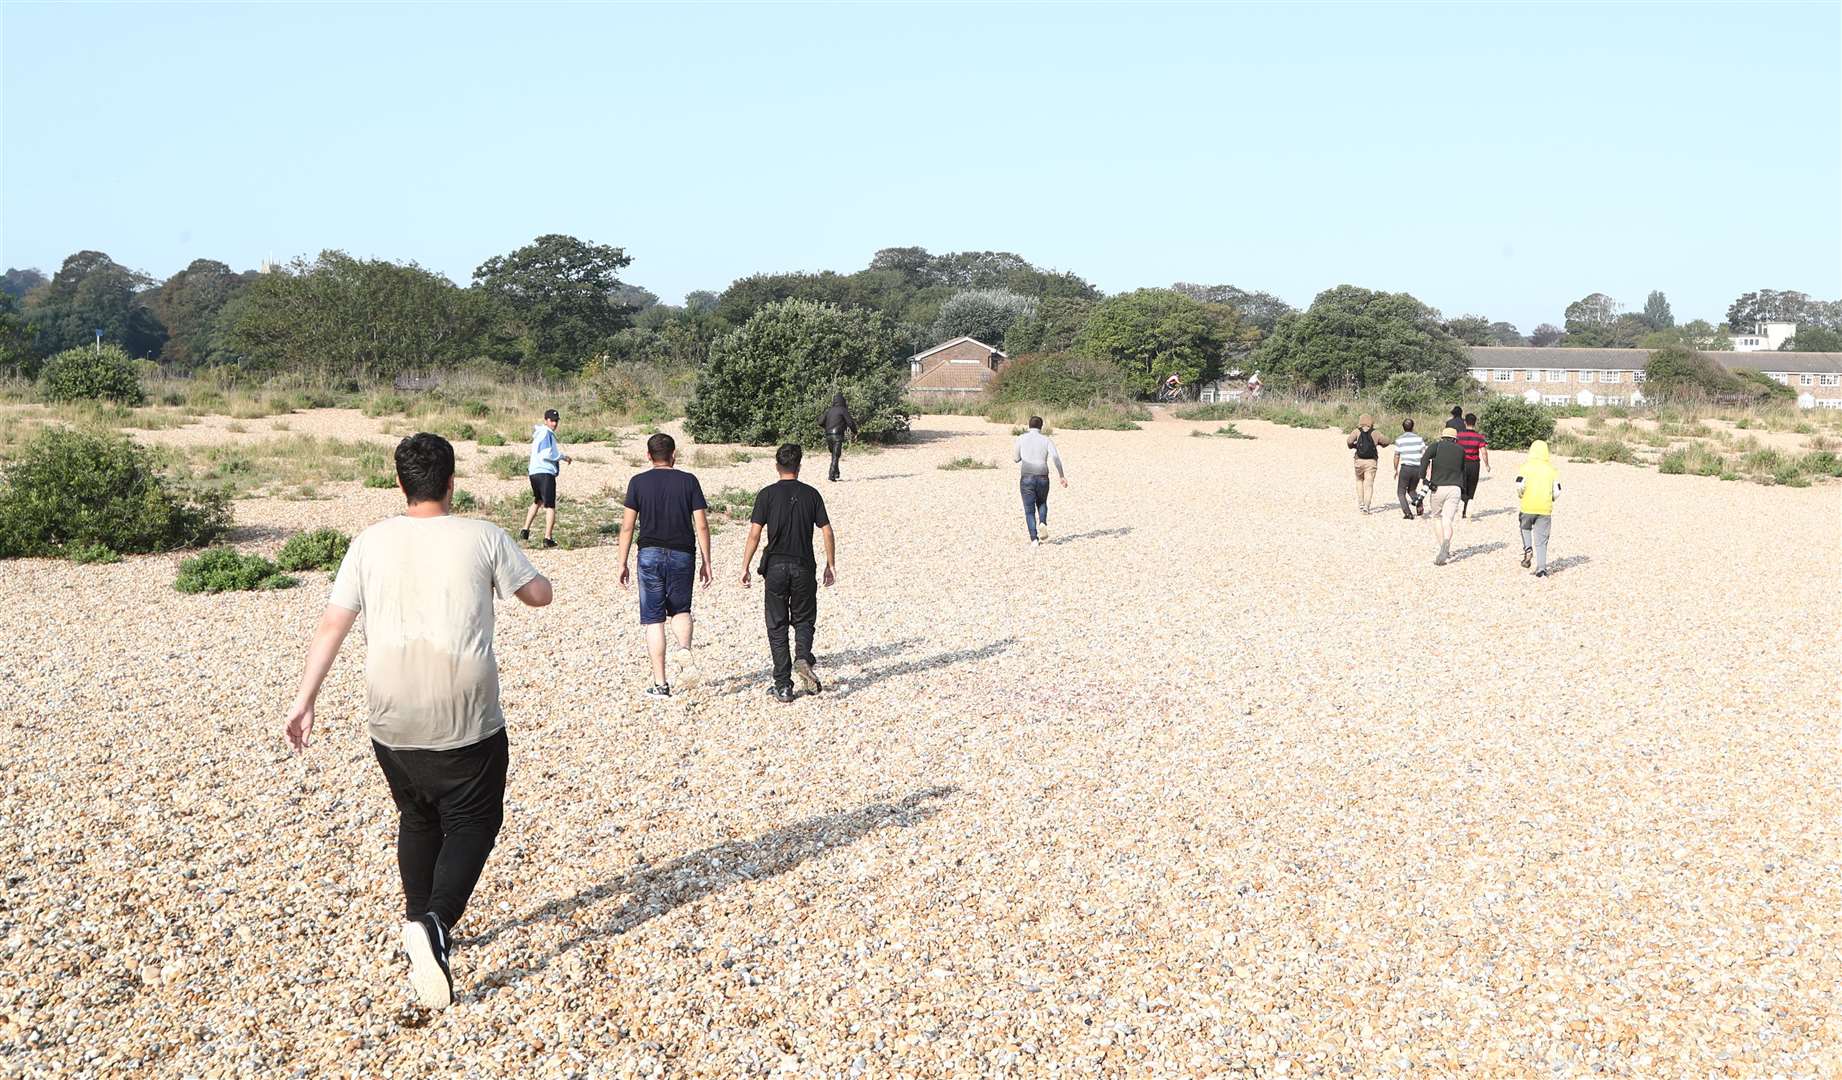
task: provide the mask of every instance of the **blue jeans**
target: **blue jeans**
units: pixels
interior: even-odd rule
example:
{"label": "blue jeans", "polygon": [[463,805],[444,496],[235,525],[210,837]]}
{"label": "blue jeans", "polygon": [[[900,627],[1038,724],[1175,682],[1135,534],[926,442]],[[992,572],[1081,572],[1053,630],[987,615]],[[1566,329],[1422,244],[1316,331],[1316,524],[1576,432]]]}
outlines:
{"label": "blue jeans", "polygon": [[660,547],[645,547],[640,550],[637,559],[640,594],[640,621],[642,625],[665,623],[671,616],[691,611],[694,562],[693,554]]}
{"label": "blue jeans", "polygon": [[1036,541],[1038,521],[1043,525],[1047,525],[1047,505],[1050,483],[1048,475],[1028,475],[1020,477],[1020,490],[1024,515],[1030,538]]}

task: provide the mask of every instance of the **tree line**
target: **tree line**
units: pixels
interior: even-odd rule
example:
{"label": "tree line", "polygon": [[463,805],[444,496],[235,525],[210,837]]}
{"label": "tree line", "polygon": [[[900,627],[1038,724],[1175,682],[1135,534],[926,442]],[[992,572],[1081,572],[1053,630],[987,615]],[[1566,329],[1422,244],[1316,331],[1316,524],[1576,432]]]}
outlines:
{"label": "tree line", "polygon": [[1014,355],[1063,353],[1111,362],[1129,391],[1148,395],[1171,373],[1193,384],[1229,371],[1259,369],[1270,384],[1317,390],[1364,390],[1399,372],[1421,373],[1439,384],[1463,385],[1466,345],[1724,349],[1730,332],[1772,320],[1798,323],[1794,349],[1842,349],[1842,301],[1825,302],[1794,291],[1758,290],[1737,297],[1719,326],[1700,319],[1678,325],[1660,290],[1635,312],[1597,291],[1567,306],[1559,326],[1545,322],[1525,336],[1512,324],[1472,313],[1448,317],[1409,294],[1341,285],[1322,292],[1303,311],[1266,292],[1185,282],[1109,295],[1074,273],[1038,267],[1014,252],[932,253],[920,247],[885,247],[856,272],[761,272],[671,304],[622,278],[633,259],[623,249],[554,233],[480,264],[465,287],[421,266],[327,251],[261,271],[236,271],[220,260],[200,259],[163,281],[125,267],[99,251],[76,252],[50,277],[35,269],[8,269],[0,279],[0,367],[30,378],[54,353],[102,340],[181,373],[223,367],[253,378],[285,373],[325,380],[366,381],[473,364],[554,378],[609,364],[644,363],[706,370],[712,355],[759,354],[759,342],[720,344],[770,309],[779,332],[797,334],[801,323],[782,317],[790,303],[806,314],[832,308],[858,318],[850,337],[894,367],[932,344],[965,334]]}

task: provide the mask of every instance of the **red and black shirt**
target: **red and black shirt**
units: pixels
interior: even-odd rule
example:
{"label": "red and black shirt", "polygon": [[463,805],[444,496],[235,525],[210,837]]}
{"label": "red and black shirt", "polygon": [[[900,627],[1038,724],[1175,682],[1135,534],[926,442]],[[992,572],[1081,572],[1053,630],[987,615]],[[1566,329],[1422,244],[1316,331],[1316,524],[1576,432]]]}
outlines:
{"label": "red and black shirt", "polygon": [[1463,460],[1467,462],[1475,462],[1480,460],[1480,451],[1488,446],[1488,440],[1477,430],[1468,428],[1457,433],[1457,440],[1463,451]]}

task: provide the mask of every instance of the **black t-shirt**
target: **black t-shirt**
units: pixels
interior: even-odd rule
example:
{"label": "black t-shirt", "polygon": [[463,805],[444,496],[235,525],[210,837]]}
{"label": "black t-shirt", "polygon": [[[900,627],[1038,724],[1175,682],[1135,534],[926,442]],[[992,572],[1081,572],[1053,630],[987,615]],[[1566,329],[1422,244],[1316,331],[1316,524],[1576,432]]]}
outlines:
{"label": "black t-shirt", "polygon": [[1461,485],[1463,481],[1463,449],[1456,440],[1442,438],[1429,446],[1424,457],[1427,478],[1434,487]]}
{"label": "black t-shirt", "polygon": [[829,521],[823,499],[817,489],[797,480],[783,479],[760,490],[757,494],[750,521],[763,527],[765,543],[762,556],[763,566],[771,557],[785,557],[797,560],[806,568],[816,568],[812,537],[814,529],[827,526]]}
{"label": "black t-shirt", "polygon": [[624,507],[637,511],[637,548],[658,547],[695,554],[694,512],[708,508],[700,483],[693,474],[672,468],[654,468],[631,477],[623,502]]}

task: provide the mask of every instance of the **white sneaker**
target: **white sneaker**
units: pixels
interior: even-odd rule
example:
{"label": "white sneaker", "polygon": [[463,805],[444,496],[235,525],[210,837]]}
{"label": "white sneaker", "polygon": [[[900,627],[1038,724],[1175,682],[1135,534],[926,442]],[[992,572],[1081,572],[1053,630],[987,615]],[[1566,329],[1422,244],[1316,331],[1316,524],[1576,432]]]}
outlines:
{"label": "white sneaker", "polygon": [[1040,548],[1041,544],[1040,539],[1032,539],[1031,544],[1032,548]]}

